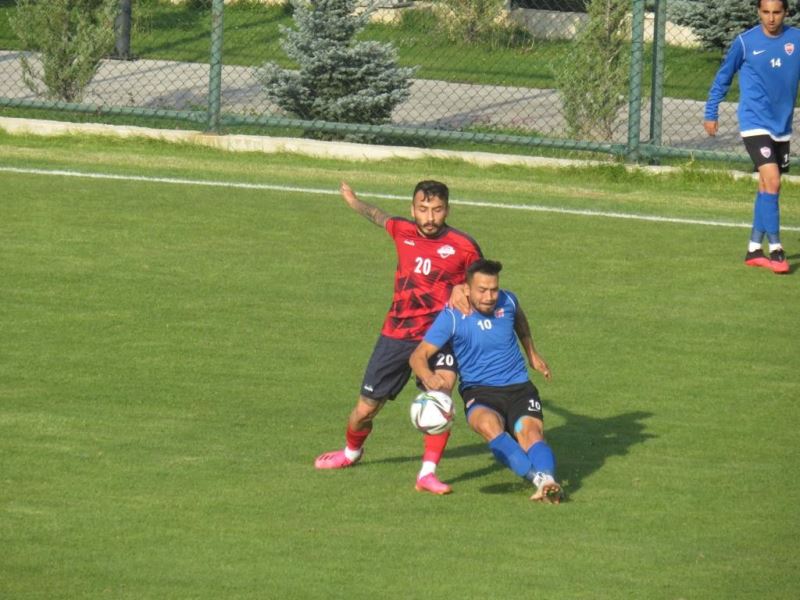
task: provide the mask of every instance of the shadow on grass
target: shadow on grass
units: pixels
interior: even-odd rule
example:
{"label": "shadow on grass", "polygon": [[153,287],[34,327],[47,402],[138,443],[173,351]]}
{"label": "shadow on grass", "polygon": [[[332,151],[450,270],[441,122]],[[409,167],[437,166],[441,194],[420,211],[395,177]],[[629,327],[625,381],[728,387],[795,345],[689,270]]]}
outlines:
{"label": "shadow on grass", "polygon": [[[600,418],[577,414],[557,406],[547,404],[544,414],[553,413],[565,419],[564,423],[550,430],[545,427],[545,435],[556,455],[559,479],[569,497],[575,495],[582,486],[584,479],[599,471],[610,457],[627,455],[631,448],[657,436],[645,432],[646,427],[645,420],[654,414],[649,412],[635,411],[610,417]],[[444,460],[454,460],[484,454],[492,461],[484,467],[462,473],[453,478],[447,479],[447,483],[454,484],[486,476],[507,469],[494,460],[486,444],[480,441],[475,443],[446,449]],[[498,494],[516,493],[529,488],[530,484],[515,477],[508,470],[509,482],[481,487],[481,493]],[[394,464],[420,461],[419,454],[390,457],[371,461],[375,463]]]}
{"label": "shadow on grass", "polygon": [[656,436],[645,431],[646,427],[645,420],[653,416],[653,412],[635,411],[610,417],[600,418],[577,414],[560,407],[549,405],[545,411],[556,414],[566,419],[563,424],[546,432],[546,436],[556,455],[558,468],[558,475],[568,495],[573,495],[580,490],[585,478],[599,471],[609,458],[627,455],[632,448]]}
{"label": "shadow on grass", "polygon": [[[472,456],[482,454],[489,452],[485,444],[478,442],[478,443],[451,448],[447,447],[443,460]],[[413,455],[397,456],[368,461],[371,463],[380,464],[398,464],[410,462],[420,462],[423,449],[422,444],[420,442],[419,451]],[[477,436],[470,429],[469,434]],[[468,428],[464,422],[463,425],[467,430]],[[498,469],[503,467],[498,465]]]}
{"label": "shadow on grass", "polygon": [[[636,411],[605,418],[598,418],[578,414],[550,404],[544,411],[559,415],[565,419],[565,423],[550,430],[545,429],[546,438],[556,454],[559,478],[569,497],[579,491],[585,478],[600,470],[609,457],[627,455],[631,448],[656,436],[646,433],[644,420],[652,416],[650,412]],[[531,485],[526,482],[518,480],[509,474],[511,478],[508,483],[490,485],[481,488],[481,493],[496,494],[517,493]],[[486,445],[480,443],[448,450],[446,457],[451,459],[484,453],[491,458],[491,454]],[[506,468],[494,461],[486,467],[463,473],[447,482],[456,483],[484,476]]]}

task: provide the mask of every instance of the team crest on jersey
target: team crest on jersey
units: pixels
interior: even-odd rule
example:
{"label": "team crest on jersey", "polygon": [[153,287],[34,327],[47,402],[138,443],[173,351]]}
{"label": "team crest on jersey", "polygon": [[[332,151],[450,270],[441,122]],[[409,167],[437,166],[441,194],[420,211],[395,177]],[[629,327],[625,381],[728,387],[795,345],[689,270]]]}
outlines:
{"label": "team crest on jersey", "polygon": [[770,158],[772,152],[770,147],[765,146],[760,148],[760,151],[761,155],[765,158]]}
{"label": "team crest on jersey", "polygon": [[437,250],[437,254],[443,259],[444,259],[455,254],[455,250],[452,246],[448,245],[444,245]]}
{"label": "team crest on jersey", "polygon": [[504,317],[504,309],[502,308],[498,308],[494,313],[495,318],[500,318]]}
{"label": "team crest on jersey", "polygon": [[792,55],[794,50],[794,44],[792,43],[787,43],[784,45],[784,49],[787,55]]}

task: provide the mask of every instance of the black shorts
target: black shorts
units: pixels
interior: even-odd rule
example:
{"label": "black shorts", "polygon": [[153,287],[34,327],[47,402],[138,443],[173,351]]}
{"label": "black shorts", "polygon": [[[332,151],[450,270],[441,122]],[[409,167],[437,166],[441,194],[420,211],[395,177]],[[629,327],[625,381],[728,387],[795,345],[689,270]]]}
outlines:
{"label": "black shorts", "polygon": [[[412,371],[408,361],[412,353],[419,344],[419,341],[409,340],[400,340],[381,335],[378,339],[365,371],[360,393],[364,397],[379,401],[392,400],[400,393],[408,381]],[[451,348],[449,344],[439,349],[430,359],[429,365],[432,370],[440,370],[457,371],[457,365]],[[426,389],[417,379],[417,387],[422,390]]]}
{"label": "black shorts", "polygon": [[748,136],[742,138],[746,149],[754,164],[757,171],[760,166],[773,163],[778,165],[781,173],[785,173],[789,171],[790,161],[790,141],[776,141],[766,134],[762,135]]}
{"label": "black shorts", "polygon": [[542,407],[538,391],[534,384],[529,381],[524,383],[498,387],[474,387],[466,389],[461,392],[467,418],[471,409],[477,406],[482,406],[490,409],[497,413],[505,422],[504,429],[516,438],[514,427],[519,419],[526,416],[533,417],[543,421]]}

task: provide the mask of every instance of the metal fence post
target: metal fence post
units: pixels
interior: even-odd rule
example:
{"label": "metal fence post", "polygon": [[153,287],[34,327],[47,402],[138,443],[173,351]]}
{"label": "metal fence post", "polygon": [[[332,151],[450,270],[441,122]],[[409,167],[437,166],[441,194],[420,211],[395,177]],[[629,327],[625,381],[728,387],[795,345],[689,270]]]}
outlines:
{"label": "metal fence post", "polygon": [[626,151],[626,160],[633,162],[637,161],[639,157],[639,152],[641,125],[642,81],[644,46],[644,0],[633,0],[631,30],[631,54],[628,119],[628,137]]}
{"label": "metal fence post", "polygon": [[211,15],[211,53],[209,67],[208,119],[207,128],[210,132],[219,133],[220,124],[222,74],[223,26],[224,0],[213,0]]}
{"label": "metal fence post", "polygon": [[130,49],[131,37],[132,7],[132,0],[119,0],[119,11],[116,18],[115,25],[115,51],[114,58],[125,60],[129,60],[132,58]]}
{"label": "metal fence post", "polygon": [[654,31],[651,84],[650,130],[649,141],[651,148],[651,164],[658,164],[658,156],[662,143],[663,98],[664,90],[664,65],[666,45],[666,18],[667,0],[655,0]]}

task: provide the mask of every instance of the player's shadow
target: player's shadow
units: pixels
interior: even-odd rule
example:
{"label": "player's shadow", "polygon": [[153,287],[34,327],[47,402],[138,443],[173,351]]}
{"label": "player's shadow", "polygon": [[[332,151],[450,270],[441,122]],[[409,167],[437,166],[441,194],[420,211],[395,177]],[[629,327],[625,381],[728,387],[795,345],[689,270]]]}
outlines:
{"label": "player's shadow", "polygon": [[[656,436],[646,432],[645,420],[653,415],[649,412],[635,411],[611,417],[599,418],[577,414],[555,405],[546,405],[545,412],[557,414],[566,420],[563,424],[545,432],[545,436],[556,454],[558,477],[569,497],[579,491],[585,478],[600,470],[610,457],[627,455],[631,448]],[[464,473],[447,481],[453,483],[485,476],[493,472],[507,469],[496,462],[485,444],[476,444],[447,450],[446,458],[458,458],[484,452],[491,463],[485,467]],[[509,472],[510,479],[508,483],[490,485],[480,489],[484,493],[497,494],[514,493],[530,485],[517,479]]]}
{"label": "player's shadow", "polygon": [[[471,456],[488,453],[491,455],[486,444],[480,443],[465,445],[452,448],[448,446],[444,455],[444,460],[454,458]],[[419,462],[420,458],[420,454],[414,454],[412,455],[398,456],[372,460],[369,462],[379,464],[391,464],[411,462]],[[468,435],[478,436],[471,431],[466,423],[460,423],[459,426],[463,426],[465,430],[469,430]],[[501,465],[496,468],[503,468]],[[421,445],[419,450],[422,451]]]}

